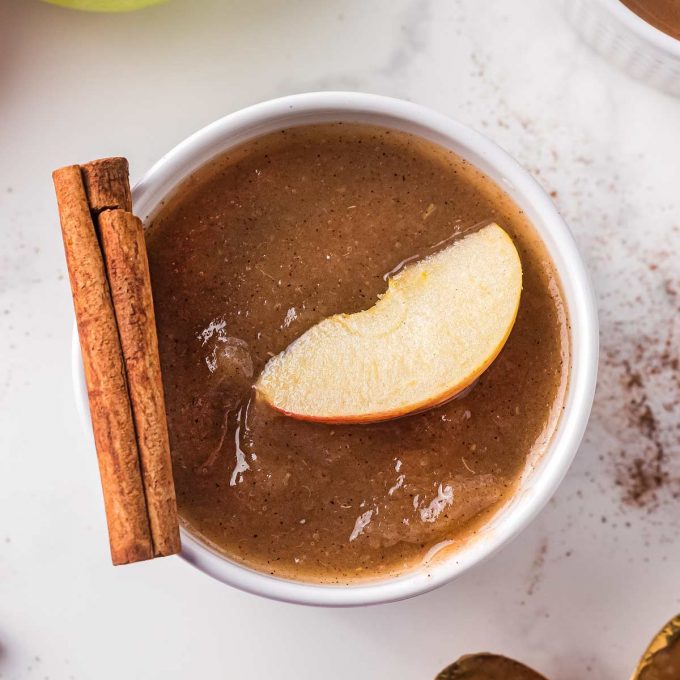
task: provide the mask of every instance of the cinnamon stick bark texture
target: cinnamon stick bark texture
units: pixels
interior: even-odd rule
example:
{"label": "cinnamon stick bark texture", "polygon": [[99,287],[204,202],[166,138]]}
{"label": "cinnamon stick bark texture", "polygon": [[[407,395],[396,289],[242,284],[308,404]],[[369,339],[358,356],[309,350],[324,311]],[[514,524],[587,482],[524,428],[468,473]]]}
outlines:
{"label": "cinnamon stick bark texture", "polygon": [[101,242],[123,353],[136,431],[149,520],[155,556],[175,555],[180,549],[180,539],[165,406],[149,268],[143,227],[140,220],[125,210],[105,210],[99,214],[98,223]]}
{"label": "cinnamon stick bark texture", "polygon": [[115,565],[153,558],[153,547],[139,462],[139,457],[121,347],[103,261],[79,166],[68,166],[55,171],[53,176],[80,340],[94,435],[103,490],[112,560]]}
{"label": "cinnamon stick bark texture", "polygon": [[132,213],[132,203],[129,179],[129,167],[127,159],[120,157],[114,157],[96,160],[80,166],[90,209],[95,217],[104,210],[121,209]]}

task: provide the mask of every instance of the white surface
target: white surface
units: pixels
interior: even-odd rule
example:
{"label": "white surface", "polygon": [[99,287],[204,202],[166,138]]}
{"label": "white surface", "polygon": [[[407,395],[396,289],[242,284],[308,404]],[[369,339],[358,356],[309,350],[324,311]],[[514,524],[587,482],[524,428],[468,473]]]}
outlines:
{"label": "white surface", "polygon": [[[680,102],[628,79],[584,48],[549,0],[233,0],[177,1],[125,17],[78,14],[28,0],[4,0],[0,17],[0,374],[0,678],[146,678],[229,677],[248,678],[427,678],[462,653],[487,649],[519,657],[555,680],[626,678],[654,629],[680,609],[680,512],[670,493],[679,486],[678,462],[666,467],[672,482],[642,509],[625,506],[616,479],[620,451],[628,462],[653,445],[629,419],[630,400],[646,397],[660,423],[658,438],[679,460],[680,389],[660,346],[667,337],[676,354],[680,336],[678,301],[680,236]],[[327,88],[359,89],[408,98],[453,115],[490,135],[528,167],[555,198],[574,231],[599,289],[603,346],[600,388],[585,444],[559,493],[527,531],[484,565],[446,587],[407,602],[356,610],[323,610],[273,603],[227,588],[174,558],[114,570],[108,564],[96,462],[78,421],[70,386],[69,343],[71,308],[50,177],[53,167],[109,154],[126,154],[138,178],[161,154],[198,127],[248,103],[292,92]],[[624,390],[625,361],[642,372],[645,389]]]}

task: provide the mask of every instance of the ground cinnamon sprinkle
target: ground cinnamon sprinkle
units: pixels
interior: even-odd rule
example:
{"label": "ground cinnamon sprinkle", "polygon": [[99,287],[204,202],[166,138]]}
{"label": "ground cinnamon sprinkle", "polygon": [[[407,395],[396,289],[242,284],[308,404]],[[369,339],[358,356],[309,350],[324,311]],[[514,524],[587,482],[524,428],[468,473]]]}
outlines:
{"label": "ground cinnamon sprinkle", "polygon": [[[680,499],[680,473],[677,468],[677,459],[680,454],[680,339],[676,339],[678,318],[672,314],[667,324],[659,325],[656,335],[640,334],[631,344],[622,343],[614,349],[606,349],[603,356],[602,379],[605,390],[610,399],[616,395],[611,388],[611,379],[615,375],[621,389],[620,410],[611,424],[614,428],[624,425],[617,433],[618,450],[612,450],[616,485],[620,488],[624,504],[652,511],[664,502]],[[677,297],[677,284],[673,279],[663,281],[663,288],[676,315],[680,312]]]}

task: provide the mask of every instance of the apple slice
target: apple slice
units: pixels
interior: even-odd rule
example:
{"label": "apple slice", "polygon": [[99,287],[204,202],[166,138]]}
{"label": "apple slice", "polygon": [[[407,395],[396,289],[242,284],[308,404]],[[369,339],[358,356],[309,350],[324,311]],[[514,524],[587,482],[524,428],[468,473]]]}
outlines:
{"label": "apple slice", "polygon": [[522,288],[522,272],[520,258],[510,237],[499,225],[491,224],[460,239],[433,255],[408,266],[389,280],[388,288],[372,308],[353,314],[340,314],[327,318],[311,328],[266,364],[256,384],[257,391],[272,407],[297,419],[334,423],[367,423],[395,418],[436,406],[457,395],[473,383],[494,360],[504,345],[515,322]]}

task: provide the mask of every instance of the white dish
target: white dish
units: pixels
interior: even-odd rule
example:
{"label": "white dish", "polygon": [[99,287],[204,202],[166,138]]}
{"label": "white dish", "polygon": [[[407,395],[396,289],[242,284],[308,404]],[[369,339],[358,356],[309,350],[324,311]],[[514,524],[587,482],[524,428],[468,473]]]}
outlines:
{"label": "white dish", "polygon": [[[297,95],[264,102],[226,116],[197,132],[160,159],[133,189],[135,212],[146,220],[153,215],[159,204],[186,176],[215,156],[247,140],[278,129],[305,124],[338,121],[370,123],[413,133],[450,149],[471,162],[502,187],[524,211],[545,244],[560,277],[571,328],[571,372],[562,416],[546,453],[528,465],[516,494],[480,531],[475,540],[404,575],[350,586],[318,585],[274,577],[249,569],[215,552],[187,531],[182,530],[182,557],[202,571],[227,584],[273,599],[313,605],[348,606],[389,602],[417,595],[446,583],[487,558],[527,526],[554,493],[573,460],[586,427],[595,390],[598,354],[598,318],[590,279],[567,226],[557,212],[550,199],[536,181],[504,151],[477,132],[445,116],[418,105],[399,100],[360,93],[326,92]],[[77,332],[74,328],[73,349],[73,374],[76,397],[87,428],[91,429]]]}
{"label": "white dish", "polygon": [[618,0],[562,0],[565,14],[587,43],[611,62],[636,78],[675,95],[680,97],[680,41],[649,24]]}

